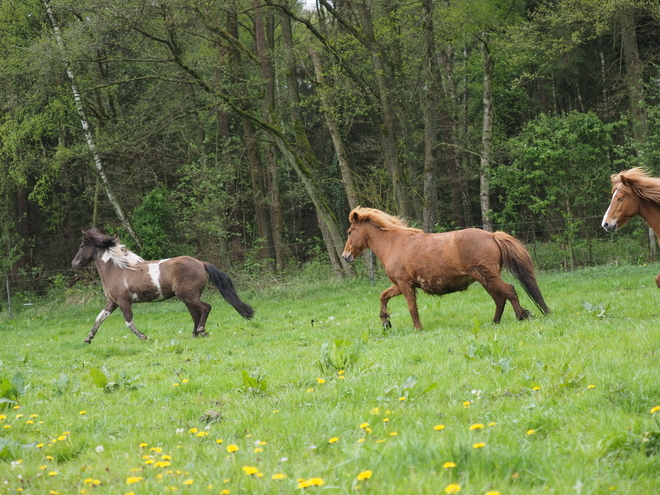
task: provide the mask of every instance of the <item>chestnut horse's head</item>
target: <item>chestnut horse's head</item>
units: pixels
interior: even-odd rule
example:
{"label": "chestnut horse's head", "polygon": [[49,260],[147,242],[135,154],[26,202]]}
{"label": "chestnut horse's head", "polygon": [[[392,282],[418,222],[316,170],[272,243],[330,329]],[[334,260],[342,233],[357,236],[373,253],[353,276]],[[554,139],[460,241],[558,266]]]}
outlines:
{"label": "chestnut horse's head", "polygon": [[115,245],[117,241],[117,236],[108,236],[102,233],[95,228],[83,232],[83,239],[78,251],[71,264],[74,269],[80,269],[94,259],[96,248],[106,249]]}
{"label": "chestnut horse's head", "polygon": [[606,231],[613,232],[623,226],[634,216],[640,214],[640,206],[643,199],[656,203],[660,202],[660,179],[650,177],[643,168],[634,168],[611,176],[612,186],[612,198],[601,224]]}
{"label": "chestnut horse's head", "polygon": [[347,262],[352,262],[364,249],[369,248],[369,244],[368,227],[375,227],[383,231],[388,231],[396,229],[409,229],[408,225],[401,219],[388,214],[376,209],[359,207],[359,206],[350,211],[349,218],[350,226],[347,232],[347,241],[342,256]]}

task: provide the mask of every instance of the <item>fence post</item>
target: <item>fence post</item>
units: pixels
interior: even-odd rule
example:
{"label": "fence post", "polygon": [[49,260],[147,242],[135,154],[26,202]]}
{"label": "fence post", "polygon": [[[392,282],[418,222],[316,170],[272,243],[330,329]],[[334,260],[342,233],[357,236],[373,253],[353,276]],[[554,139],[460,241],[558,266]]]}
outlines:
{"label": "fence post", "polygon": [[6,288],[7,294],[8,308],[9,316],[10,320],[13,319],[12,307],[11,300],[10,289],[9,274],[6,274]]}

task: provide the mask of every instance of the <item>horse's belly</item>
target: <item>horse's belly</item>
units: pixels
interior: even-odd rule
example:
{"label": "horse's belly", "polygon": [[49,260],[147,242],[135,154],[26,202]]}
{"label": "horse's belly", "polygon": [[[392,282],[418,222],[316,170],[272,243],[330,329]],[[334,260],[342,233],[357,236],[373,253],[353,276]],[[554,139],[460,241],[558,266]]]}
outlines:
{"label": "horse's belly", "polygon": [[448,280],[440,278],[430,278],[418,277],[416,283],[419,288],[425,292],[432,295],[441,295],[465,290],[475,281],[470,277]]}

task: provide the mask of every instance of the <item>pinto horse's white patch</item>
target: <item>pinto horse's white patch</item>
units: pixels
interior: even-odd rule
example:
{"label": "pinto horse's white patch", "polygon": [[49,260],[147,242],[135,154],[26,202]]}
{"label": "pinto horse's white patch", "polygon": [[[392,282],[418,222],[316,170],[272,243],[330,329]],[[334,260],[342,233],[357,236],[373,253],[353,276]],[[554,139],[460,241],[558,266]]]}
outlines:
{"label": "pinto horse's white patch", "polygon": [[160,277],[160,263],[166,260],[162,260],[157,263],[149,263],[148,268],[149,274],[154,285],[158,293],[157,299],[163,298],[161,286],[159,281]]}

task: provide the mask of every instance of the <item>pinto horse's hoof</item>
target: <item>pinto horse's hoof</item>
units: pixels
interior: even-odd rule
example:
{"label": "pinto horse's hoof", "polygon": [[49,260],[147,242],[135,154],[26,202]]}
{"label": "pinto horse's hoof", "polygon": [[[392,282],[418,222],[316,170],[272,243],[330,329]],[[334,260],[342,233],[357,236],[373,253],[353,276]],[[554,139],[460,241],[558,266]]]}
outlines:
{"label": "pinto horse's hoof", "polygon": [[524,310],[518,318],[518,320],[522,321],[525,320],[532,318],[532,315],[530,311],[528,310]]}
{"label": "pinto horse's hoof", "polygon": [[86,339],[85,338],[84,343],[91,344],[91,339]]}
{"label": "pinto horse's hoof", "polygon": [[384,320],[383,323],[383,328],[386,329],[390,329],[392,326],[390,321],[388,320]]}
{"label": "pinto horse's hoof", "polygon": [[201,337],[209,337],[209,335],[207,332],[203,331],[199,332],[194,332],[193,335],[194,338]]}

